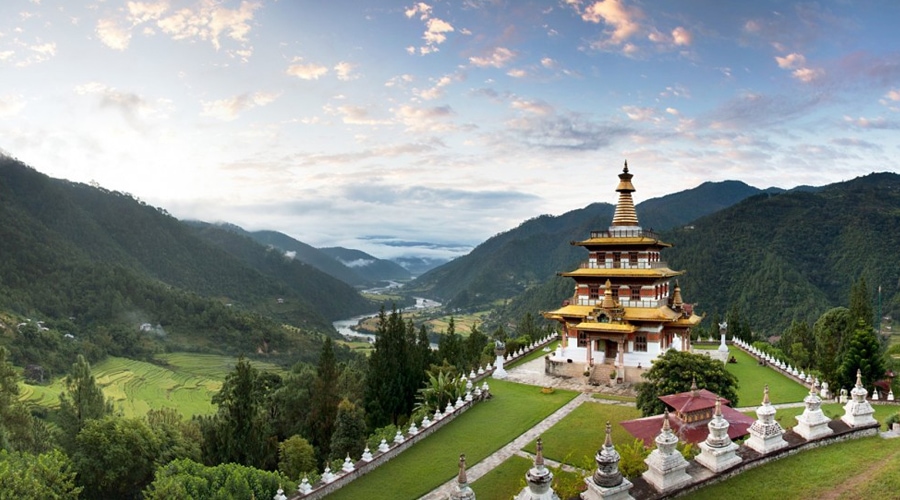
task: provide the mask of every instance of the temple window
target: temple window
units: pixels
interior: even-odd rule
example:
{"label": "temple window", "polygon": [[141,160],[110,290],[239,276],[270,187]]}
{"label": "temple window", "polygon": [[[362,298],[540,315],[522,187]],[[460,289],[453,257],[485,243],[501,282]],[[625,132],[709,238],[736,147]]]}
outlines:
{"label": "temple window", "polygon": [[591,285],[589,289],[589,298],[593,300],[598,300],[599,298],[599,286],[597,285]]}
{"label": "temple window", "polygon": [[643,335],[635,336],[634,347],[635,352],[647,352],[647,337]]}
{"label": "temple window", "polygon": [[638,252],[629,252],[629,264],[632,266],[636,266],[638,262]]}
{"label": "temple window", "polygon": [[616,268],[620,267],[621,257],[621,252],[613,252],[613,266]]}
{"label": "temple window", "polygon": [[587,336],[585,332],[579,331],[577,335],[577,346],[580,347],[587,347],[588,343],[588,341]]}
{"label": "temple window", "polygon": [[611,294],[614,300],[619,298],[619,288],[617,287],[611,287]]}
{"label": "temple window", "polygon": [[631,300],[634,301],[640,301],[641,297],[641,291],[640,287],[632,287],[631,290]]}

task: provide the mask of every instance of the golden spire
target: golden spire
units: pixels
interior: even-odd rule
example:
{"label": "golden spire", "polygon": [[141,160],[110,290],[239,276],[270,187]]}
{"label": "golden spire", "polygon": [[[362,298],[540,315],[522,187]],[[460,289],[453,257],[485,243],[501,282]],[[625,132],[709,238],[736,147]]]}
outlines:
{"label": "golden spire", "polygon": [[613,445],[611,439],[611,425],[609,420],[607,420],[606,425],[606,434],[605,438],[604,447],[605,447],[609,448],[614,446]]}
{"label": "golden spire", "polygon": [[616,306],[615,300],[613,299],[611,287],[612,287],[611,283],[608,278],[605,284],[605,289],[603,301],[601,305],[605,309],[614,309]]}
{"label": "golden spire", "polygon": [[458,484],[463,485],[467,484],[466,463],[465,454],[461,454],[459,458],[458,467],[459,467],[458,476],[457,480]]}
{"label": "golden spire", "polygon": [[619,197],[611,225],[612,227],[621,226],[639,226],[638,220],[635,209],[631,193],[636,190],[631,182],[633,176],[629,173],[626,159],[623,171],[619,176],[620,181],[616,189],[619,193]]}
{"label": "golden spire", "polygon": [[672,305],[675,310],[680,310],[683,305],[683,301],[680,287],[676,279],[674,290],[672,301]]}
{"label": "golden spire", "polygon": [[769,389],[768,384],[765,384],[764,389],[764,397],[762,403],[763,406],[768,405],[770,404],[769,395]]}
{"label": "golden spire", "polygon": [[722,416],[721,407],[721,398],[717,396],[716,399],[714,416],[718,416],[720,417]]}

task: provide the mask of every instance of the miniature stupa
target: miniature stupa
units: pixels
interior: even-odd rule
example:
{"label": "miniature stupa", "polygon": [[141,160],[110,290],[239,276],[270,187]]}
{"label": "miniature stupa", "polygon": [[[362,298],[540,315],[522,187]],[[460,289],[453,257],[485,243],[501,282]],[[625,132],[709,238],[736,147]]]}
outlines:
{"label": "miniature stupa", "polygon": [[709,432],[706,440],[698,444],[702,452],[694,459],[700,464],[712,471],[718,473],[739,463],[743,460],[735,453],[739,447],[730,438],[728,432],[730,424],[722,415],[721,406],[721,400],[717,397],[714,416],[707,425]]}
{"label": "miniature stupa", "polygon": [[787,446],[787,442],[783,438],[784,430],[774,418],[776,410],[770,403],[768,384],[764,389],[764,397],[761,405],[756,411],[758,418],[749,428],[750,435],[745,444],[752,449],[762,454],[767,454],[771,452]]}
{"label": "miniature stupa", "polygon": [[874,410],[871,405],[866,399],[868,394],[867,390],[863,387],[861,379],[861,370],[858,369],[856,385],[850,392],[851,398],[844,407],[845,413],[841,418],[846,424],[852,427],[858,427],[870,425],[877,425],[877,421],[873,418]]}
{"label": "miniature stupa", "polygon": [[604,444],[598,451],[595,457],[597,468],[592,477],[584,478],[587,488],[581,495],[582,500],[629,500],[633,498],[628,491],[634,486],[628,479],[624,478],[618,468],[620,457],[613,446],[611,438],[611,426],[608,420],[606,426],[606,435]]}
{"label": "miniature stupa", "polygon": [[689,484],[693,480],[684,470],[690,465],[676,447],[679,440],[672,431],[669,422],[668,410],[664,416],[662,430],[655,440],[657,447],[644,461],[648,466],[648,470],[643,473],[642,477],[662,494]]}
{"label": "miniature stupa", "polygon": [[829,435],[834,432],[828,425],[830,419],[825,416],[821,408],[822,400],[816,392],[814,385],[811,385],[809,394],[804,398],[805,408],[803,413],[796,417],[798,423],[792,430],[805,439],[810,440]]}
{"label": "miniature stupa", "polygon": [[551,487],[553,476],[552,472],[544,466],[542,439],[538,438],[536,445],[536,453],[534,461],[534,465],[526,474],[526,479],[527,485],[523,489],[515,498],[515,500],[560,500],[558,496]]}

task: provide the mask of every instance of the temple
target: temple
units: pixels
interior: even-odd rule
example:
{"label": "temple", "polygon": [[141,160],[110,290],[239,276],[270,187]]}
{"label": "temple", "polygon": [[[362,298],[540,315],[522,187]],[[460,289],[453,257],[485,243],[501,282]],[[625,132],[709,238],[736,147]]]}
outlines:
{"label": "temple", "polygon": [[671,270],[661,258],[661,250],[672,246],[660,240],[656,234],[640,227],[631,193],[635,191],[626,161],[616,190],[620,194],[611,225],[606,231],[592,231],[587,240],[571,242],[588,250],[588,258],[578,269],[560,274],[575,281],[574,295],[557,310],[542,313],[545,318],[559,321],[562,327],[563,344],[555,356],[565,361],[584,362],[587,369],[596,365],[613,365],[615,377],[625,381],[638,380],[640,371],[626,370],[626,367],[649,367],[652,360],[669,349],[690,350],[690,330],[703,319],[694,313],[692,304],[684,303],[676,278],[684,272]]}

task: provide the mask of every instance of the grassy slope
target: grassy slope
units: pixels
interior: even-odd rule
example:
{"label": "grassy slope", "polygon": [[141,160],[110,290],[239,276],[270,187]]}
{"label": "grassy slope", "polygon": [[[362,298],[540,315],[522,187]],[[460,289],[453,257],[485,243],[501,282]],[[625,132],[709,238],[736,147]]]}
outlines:
{"label": "grassy slope", "polygon": [[768,367],[759,366],[753,358],[738,348],[729,347],[730,356],[734,356],[738,363],[730,363],[725,366],[727,370],[737,376],[739,381],[738,396],[738,406],[742,407],[759,405],[763,397],[764,386],[768,384],[770,392],[770,400],[773,404],[795,402],[800,402],[809,393],[809,389]]}
{"label": "grassy slope", "polygon": [[[169,407],[175,408],[186,417],[211,414],[216,410],[210,399],[221,387],[222,382],[234,366],[236,359],[225,356],[189,353],[168,353],[157,357],[165,366],[122,358],[110,357],[92,367],[93,374],[106,395],[114,401],[117,408],[127,417],[142,416],[150,409]],[[51,385],[41,386],[21,384],[21,398],[30,404],[52,408],[58,406],[59,394],[64,391],[63,379],[57,379]],[[280,367],[268,363],[252,361],[256,369],[285,373]]]}
{"label": "grassy slope", "polygon": [[549,415],[574,397],[576,393],[569,391],[556,391],[551,394],[541,394],[540,388],[490,379],[488,383],[494,396],[491,400],[476,405],[436,433],[423,440],[391,461],[329,496],[332,500],[365,498],[369,500],[382,499],[417,498],[454,477],[457,472],[458,457],[460,453],[466,453],[468,465],[474,464],[508,443]]}

